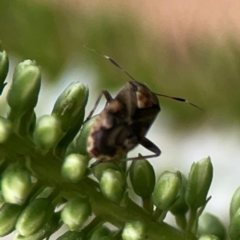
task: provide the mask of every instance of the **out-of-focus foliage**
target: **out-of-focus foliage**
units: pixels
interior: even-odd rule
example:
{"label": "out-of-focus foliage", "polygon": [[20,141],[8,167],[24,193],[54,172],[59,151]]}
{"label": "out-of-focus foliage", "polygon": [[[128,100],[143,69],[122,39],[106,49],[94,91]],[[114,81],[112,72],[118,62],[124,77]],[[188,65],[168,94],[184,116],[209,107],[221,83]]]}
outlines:
{"label": "out-of-focus foliage", "polygon": [[184,97],[205,109],[205,113],[169,100],[161,99],[164,110],[171,112],[172,119],[179,123],[189,124],[188,119],[192,118],[199,122],[205,119],[217,120],[220,125],[233,124],[225,120],[236,121],[240,114],[239,107],[240,97],[238,93],[240,86],[240,48],[236,41],[230,40],[225,44],[217,45],[209,38],[204,35],[204,41],[198,42],[190,41],[186,48],[184,57],[174,46],[160,38],[161,31],[149,33],[138,20],[133,18],[128,9],[124,10],[112,9],[103,7],[91,14],[91,11],[84,11],[84,7],[76,8],[62,4],[56,5],[50,1],[44,4],[37,1],[16,1],[0,0],[0,37],[4,44],[4,48],[9,52],[20,57],[34,59],[49,72],[53,81],[66,65],[71,58],[79,59],[79,66],[87,66],[94,65],[95,70],[99,71],[99,80],[96,85],[101,83],[101,88],[110,89],[121,87],[128,79],[103,59],[82,47],[86,45],[112,57],[134,76],[138,80],[147,83],[154,91],[175,96]]}

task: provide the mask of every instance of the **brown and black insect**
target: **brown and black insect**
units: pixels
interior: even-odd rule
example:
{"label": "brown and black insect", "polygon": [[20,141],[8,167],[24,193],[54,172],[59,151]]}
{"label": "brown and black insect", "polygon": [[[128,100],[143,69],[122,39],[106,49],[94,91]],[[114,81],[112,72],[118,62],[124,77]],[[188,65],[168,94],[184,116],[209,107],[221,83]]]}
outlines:
{"label": "brown and black insect", "polygon": [[[153,153],[154,154],[143,156],[145,158],[150,158],[159,156],[162,152],[155,144],[145,137],[148,131],[161,109],[159,103],[157,96],[161,96],[188,103],[200,109],[199,107],[187,101],[186,99],[173,97],[152,92],[146,85],[137,81],[116,62],[115,60],[92,49],[86,48],[95,52],[111,62],[113,64],[130,77],[131,81],[127,82],[114,99],[106,89],[101,93],[96,102],[94,107],[90,113],[86,120],[87,121],[91,118],[103,95],[105,96],[107,102],[105,108],[96,117],[89,134],[87,141],[87,150],[91,156],[97,159],[97,160],[92,166],[101,162],[112,161],[127,153],[139,144],[141,145]],[[126,158],[125,160],[136,160],[140,157]]]}

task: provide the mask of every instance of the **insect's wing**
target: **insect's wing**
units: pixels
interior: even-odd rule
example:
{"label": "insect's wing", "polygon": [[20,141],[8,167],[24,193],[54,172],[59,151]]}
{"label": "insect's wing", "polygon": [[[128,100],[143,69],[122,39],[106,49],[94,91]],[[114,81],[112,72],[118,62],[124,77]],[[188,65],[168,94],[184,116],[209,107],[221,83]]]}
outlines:
{"label": "insect's wing", "polygon": [[126,83],[128,84],[125,84],[121,91],[118,93],[115,99],[119,101],[123,104],[126,111],[126,116],[124,116],[124,117],[128,123],[132,118],[135,113],[137,108],[137,104],[136,93],[133,88],[131,84],[130,83]]}

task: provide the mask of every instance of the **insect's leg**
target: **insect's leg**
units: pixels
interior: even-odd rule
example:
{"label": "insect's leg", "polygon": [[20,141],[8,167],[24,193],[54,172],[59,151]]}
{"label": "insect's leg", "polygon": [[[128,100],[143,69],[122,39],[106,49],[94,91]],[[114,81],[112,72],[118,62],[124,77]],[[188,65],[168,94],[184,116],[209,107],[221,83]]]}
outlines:
{"label": "insect's leg", "polygon": [[95,104],[93,108],[90,112],[87,118],[86,118],[85,122],[89,120],[92,116],[96,109],[103,95],[105,96],[107,102],[106,103],[106,104],[113,100],[113,99],[109,92],[105,90],[104,89],[97,99]]}
{"label": "insect's leg", "polygon": [[97,160],[90,165],[90,169],[92,169],[94,167],[99,164],[108,162],[109,163],[116,163],[122,161],[126,161],[126,157],[125,159],[121,159],[117,158],[118,159],[111,159],[113,160],[105,159]]}
{"label": "insect's leg", "polygon": [[149,155],[147,155],[141,156],[122,159],[114,159],[110,161],[108,160],[103,160],[105,159],[95,161],[93,164],[91,164],[90,168],[92,168],[101,163],[105,162],[126,161],[139,160],[143,158],[151,158],[159,156],[161,154],[161,150],[153,143],[148,139],[147,138],[143,138],[139,143],[140,144],[144,147],[150,151],[154,153],[155,154]]}
{"label": "insect's leg", "polygon": [[150,151],[154,153],[155,154],[142,156],[130,158],[125,159],[128,161],[129,160],[138,160],[144,158],[151,158],[159,156],[161,154],[161,150],[153,143],[148,139],[147,138],[143,138],[139,143],[140,144],[144,147]]}

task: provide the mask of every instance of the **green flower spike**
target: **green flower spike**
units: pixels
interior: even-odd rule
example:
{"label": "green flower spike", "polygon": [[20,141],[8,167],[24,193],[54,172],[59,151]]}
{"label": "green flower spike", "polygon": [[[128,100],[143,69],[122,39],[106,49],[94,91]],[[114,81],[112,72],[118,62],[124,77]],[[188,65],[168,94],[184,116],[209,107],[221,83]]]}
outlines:
{"label": "green flower spike", "polygon": [[6,202],[14,204],[22,205],[26,200],[30,192],[32,184],[31,181],[31,176],[30,171],[23,166],[23,164],[19,163],[11,163],[6,169],[3,173],[1,184],[2,192],[4,198]]}
{"label": "green flower spike", "polygon": [[73,199],[69,201],[68,202],[65,206],[61,213],[61,218],[64,223],[68,226],[71,231],[74,231],[81,227],[86,221],[91,214],[92,213],[91,206],[88,200],[81,198],[76,198],[78,199]]}
{"label": "green flower spike", "polygon": [[144,223],[140,221],[130,221],[132,222],[127,222],[124,227],[122,234],[122,239],[125,240],[142,240],[146,239],[146,233],[147,235],[146,228],[146,227]]}
{"label": "green flower spike", "polygon": [[193,163],[188,177],[188,181],[186,195],[186,201],[191,208],[196,209],[200,207],[205,205],[207,200],[207,194],[210,187],[213,175],[213,167],[210,158],[205,158],[196,163]]}

